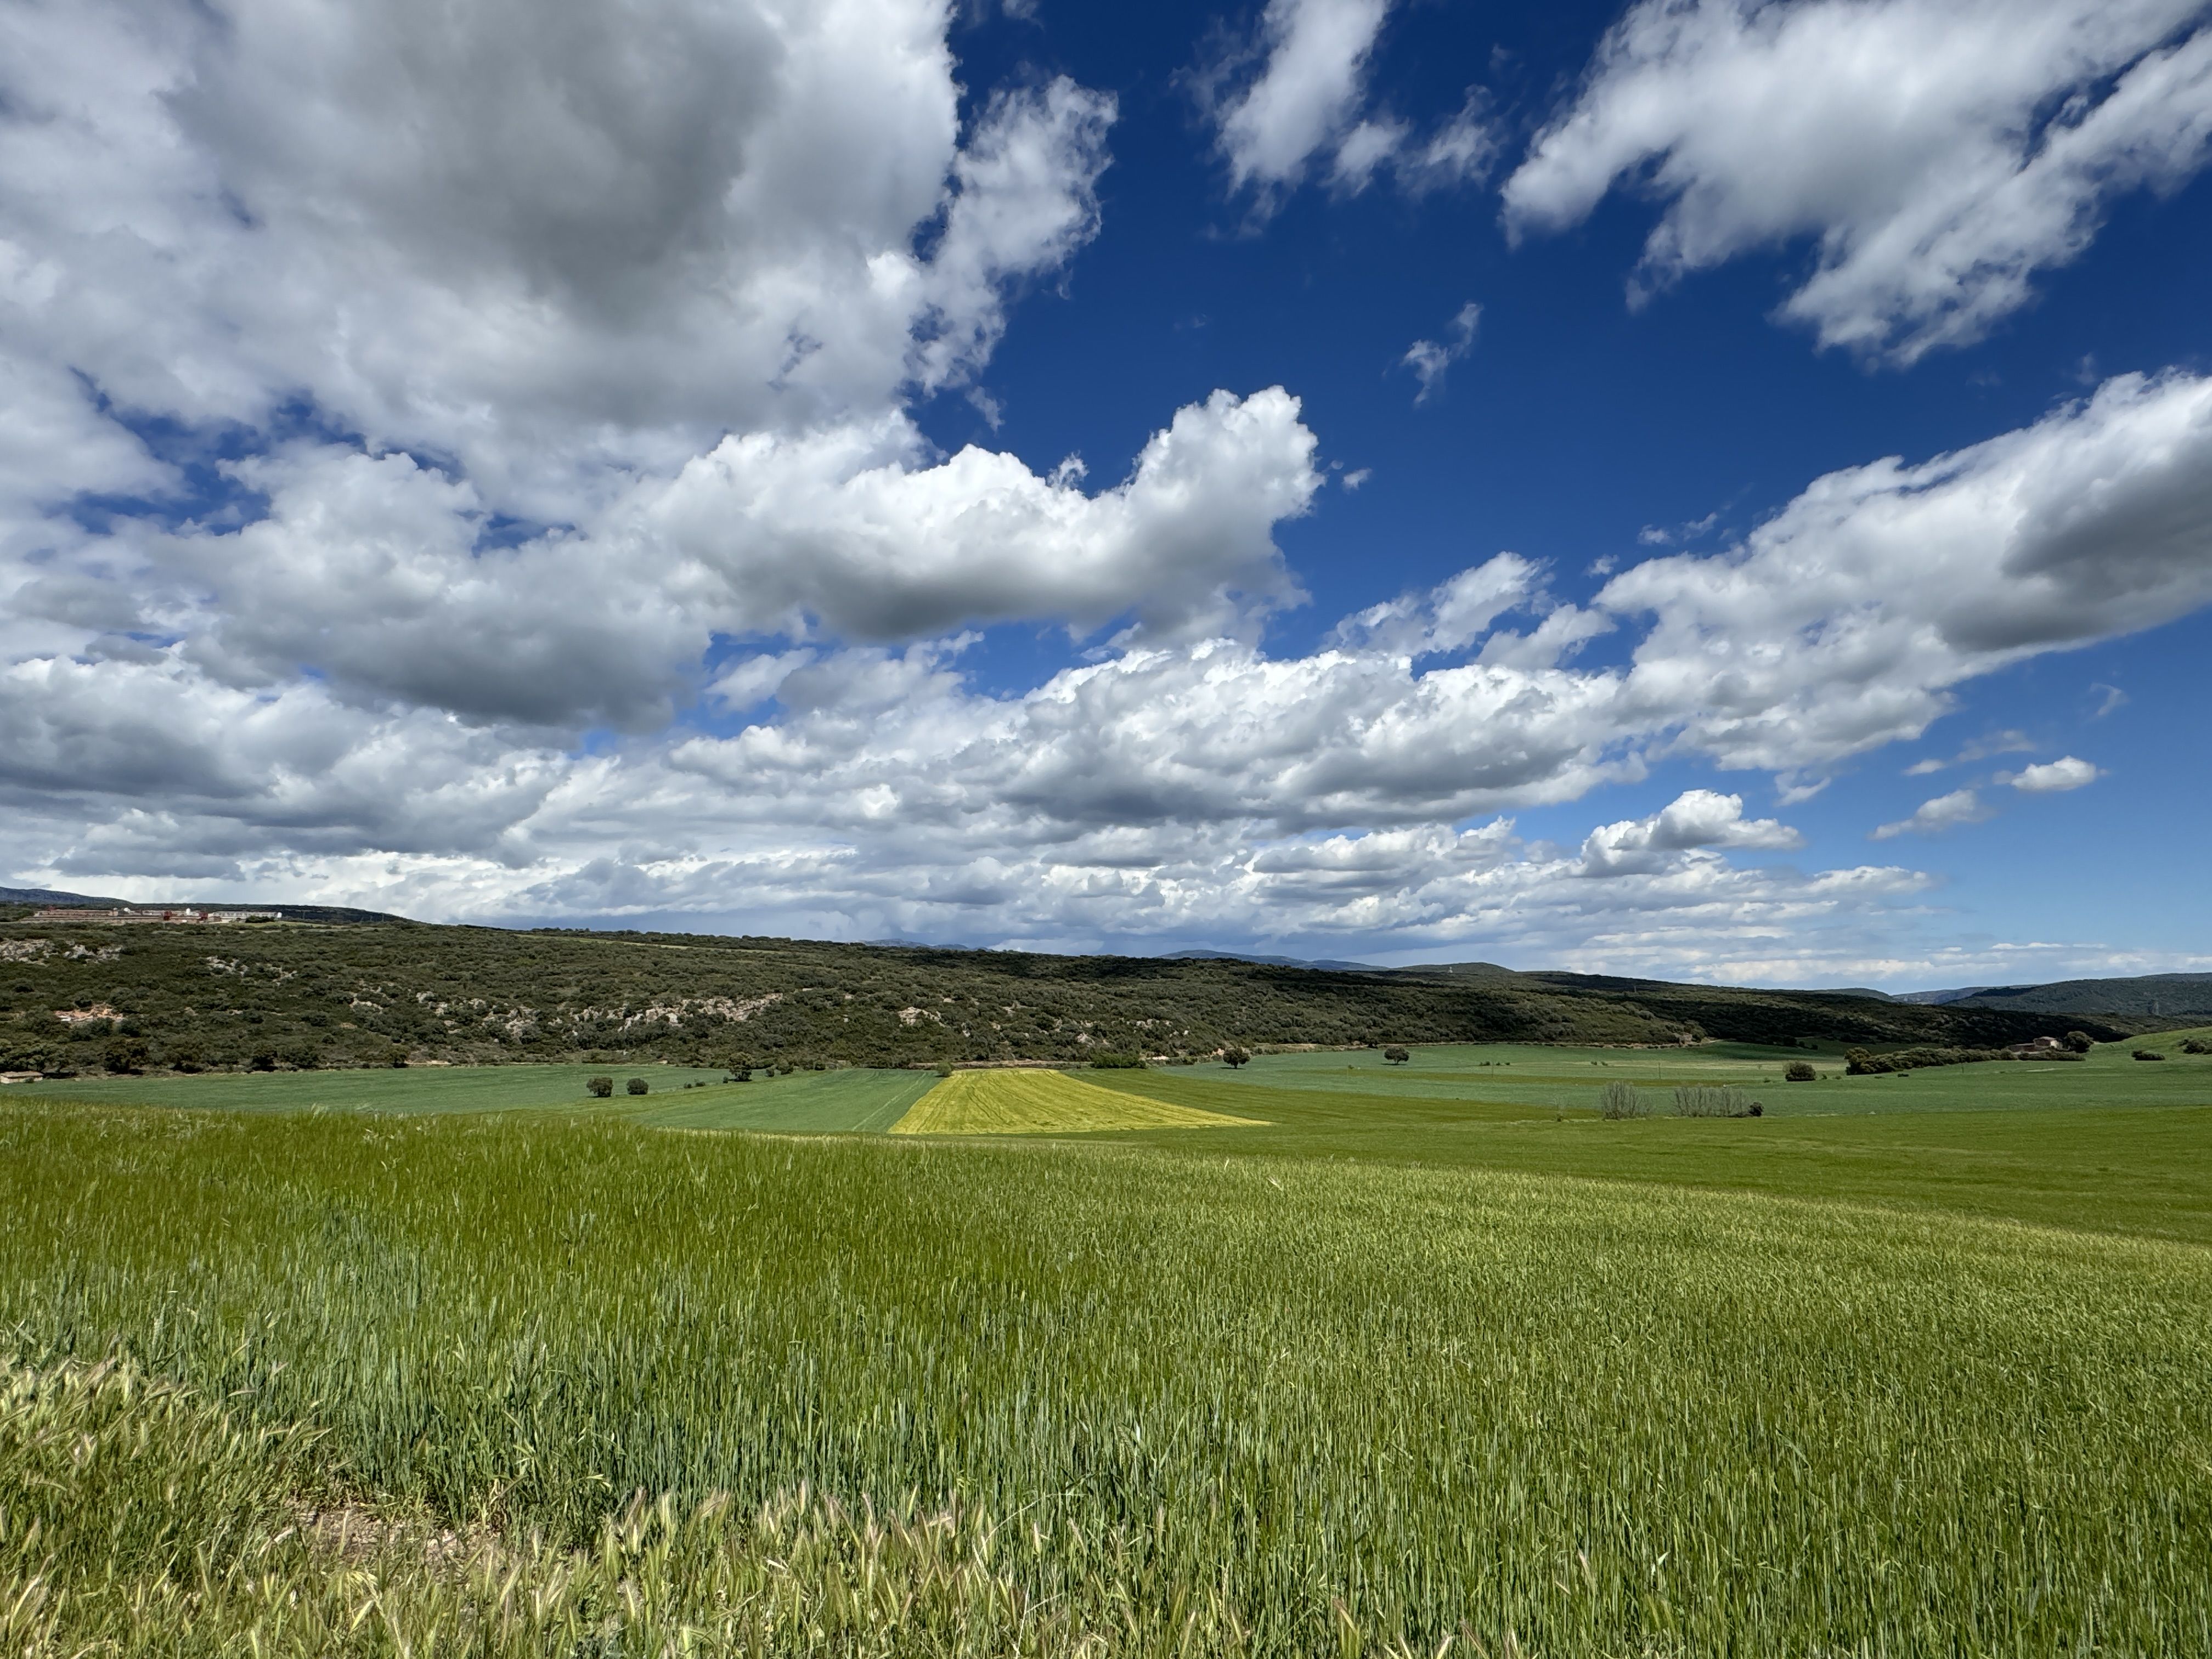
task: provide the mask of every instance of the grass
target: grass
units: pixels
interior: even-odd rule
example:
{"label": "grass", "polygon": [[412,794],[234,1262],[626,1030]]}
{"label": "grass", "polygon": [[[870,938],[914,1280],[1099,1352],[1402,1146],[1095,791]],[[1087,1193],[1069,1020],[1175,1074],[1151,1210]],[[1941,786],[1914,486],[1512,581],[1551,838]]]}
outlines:
{"label": "grass", "polygon": [[[992,1541],[964,1597],[1052,1615],[1030,1645],[901,1625],[869,1651],[1118,1651],[1336,1652],[1340,1631],[1435,1649],[1459,1632],[1531,1654],[2176,1653],[2211,1645],[2212,1257],[2197,1246],[1855,1206],[1469,1170],[1283,1157],[1186,1152],[1112,1144],[675,1137],[599,1120],[279,1118],[15,1104],[0,1107],[0,1327],[38,1376],[111,1347],[271,1442],[257,1498],[170,1582],[252,1587],[262,1539],[321,1482],[495,1549],[519,1605],[605,1544],[635,1491],[672,1493],[667,1523],[645,1519],[634,1569],[609,1568],[577,1626],[599,1634],[742,1619],[766,1578],[826,1607],[859,1594],[853,1542],[817,1505],[921,1521],[954,1511]],[[160,1576],[105,1532],[118,1492],[155,1516],[174,1468],[74,1467],[51,1443],[42,1469],[64,1614],[48,1646],[70,1650],[128,1619],[124,1589]],[[232,1638],[261,1618],[264,1651],[320,1652],[325,1625],[270,1626],[285,1605],[336,1605],[342,1565],[282,1558],[304,1601],[208,1600],[206,1619]],[[420,1553],[386,1566],[394,1619],[461,1618]],[[809,1538],[803,1575],[754,1522],[764,1510]],[[499,1653],[575,1650],[522,1622]],[[1744,1124],[1659,1120],[1595,1130],[1734,1131]],[[684,1531],[718,1491],[733,1519]]]}
{"label": "grass", "polygon": [[991,1069],[957,1071],[921,1097],[890,1130],[896,1135],[991,1135],[1052,1134],[1138,1129],[1182,1130],[1251,1127],[1256,1121],[1109,1090],[1055,1071],[1032,1069]]}
{"label": "grass", "polygon": [[[44,1652],[987,1654],[1463,1652],[1558,1656],[2162,1655],[2212,1650],[2212,1063],[2179,1054],[2179,1033],[2065,1066],[1998,1063],[1793,1086],[1761,1081],[1789,1051],[1428,1050],[1401,1068],[1357,1053],[1143,1072],[818,1073],[727,1085],[589,1102],[539,1068],[74,1084],[0,1092],[1,1650]],[[1597,1118],[1606,1081],[1747,1086],[1769,1103],[1763,1119]],[[210,1085],[323,1087],[364,1079],[391,1093],[195,1112],[58,1099],[60,1087],[236,1105]],[[879,1130],[939,1116],[974,1140],[853,1133],[804,1139],[659,1133],[657,1126]],[[1162,1114],[1248,1120],[1221,1136],[1146,1126]],[[1070,1100],[1117,1127],[1065,1139]]]}
{"label": "grass", "polygon": [[[15,1099],[69,1100],[267,1113],[330,1112],[405,1115],[547,1111],[617,1116],[653,1127],[813,1132],[866,1132],[885,1130],[938,1079],[930,1072],[849,1068],[757,1077],[744,1085],[726,1084],[723,1070],[652,1065],[641,1066],[515,1065],[148,1078],[77,1079],[10,1086]],[[614,1078],[617,1091],[606,1101],[591,1096],[584,1080],[597,1074]],[[645,1097],[629,1096],[621,1086],[631,1077],[643,1077],[650,1089]]]}
{"label": "grass", "polygon": [[384,1068],[185,1076],[78,1078],[9,1085],[4,1098],[50,1098],[264,1113],[327,1112],[398,1114],[580,1109],[599,1106],[584,1086],[586,1078],[604,1074],[616,1079],[617,1105],[630,1098],[619,1091],[632,1076],[647,1079],[652,1102],[696,1082],[720,1083],[723,1070],[649,1064],[638,1066],[533,1065]]}
{"label": "grass", "polygon": [[[1738,1086],[1760,1099],[1769,1115],[1799,1115],[1881,1112],[2125,1105],[2212,1104],[2212,1057],[2181,1055],[2179,1042],[2200,1031],[2178,1031],[2098,1046],[2083,1062],[1996,1061],[1863,1078],[1845,1078],[1839,1044],[1816,1051],[1723,1042],[1670,1049],[1578,1048],[1498,1044],[1415,1047],[1409,1064],[1390,1065],[1376,1051],[1262,1054],[1237,1072],[1218,1065],[1164,1070],[1147,1075],[1220,1081],[1234,1086],[1400,1099],[1474,1102],[1490,1108],[1523,1108],[1532,1112],[1593,1111],[1599,1087],[1615,1079],[1663,1092],[1686,1083]],[[1797,1059],[1811,1060],[1822,1077],[1813,1084],[1787,1084],[1783,1068]],[[2146,1046],[2170,1056],[2163,1065],[2132,1061],[2130,1053]]]}

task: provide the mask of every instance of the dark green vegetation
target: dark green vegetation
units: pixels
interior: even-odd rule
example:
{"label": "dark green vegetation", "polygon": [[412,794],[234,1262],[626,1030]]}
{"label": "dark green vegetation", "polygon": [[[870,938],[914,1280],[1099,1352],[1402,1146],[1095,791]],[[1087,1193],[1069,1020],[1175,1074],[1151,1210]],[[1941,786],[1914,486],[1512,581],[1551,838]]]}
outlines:
{"label": "dark green vegetation", "polygon": [[1991,1008],[2043,1013],[2082,1012],[2154,1018],[2172,1024],[2179,1019],[2212,1018],[2212,974],[2167,974],[2122,978],[2058,981],[2047,984],[1980,988],[1959,1002]]}
{"label": "dark green vegetation", "polygon": [[[1877,1054],[1856,1047],[1847,1053],[1846,1071],[1849,1075],[1865,1076],[1966,1064],[2012,1060],[2015,1056],[2003,1049],[1915,1047]],[[2038,1056],[2039,1064],[2075,1060],[2075,1056],[2069,1049]]]}
{"label": "dark green vegetation", "polygon": [[1552,975],[1325,972],[1242,963],[889,949],[761,939],[512,932],[398,922],[356,927],[232,924],[220,927],[15,924],[0,927],[0,1069],[64,1073],[308,1069],[424,1062],[577,1061],[610,1069],[656,1060],[700,1066],[844,1062],[880,1066],[994,1059],[1084,1060],[1097,1054],[1203,1055],[1261,1044],[1370,1045],[1486,1042],[1674,1044],[1686,1035],[1771,1043],[1815,1038],[1828,1044],[1988,1046],[2087,1025],[2109,1041],[2145,1024]]}

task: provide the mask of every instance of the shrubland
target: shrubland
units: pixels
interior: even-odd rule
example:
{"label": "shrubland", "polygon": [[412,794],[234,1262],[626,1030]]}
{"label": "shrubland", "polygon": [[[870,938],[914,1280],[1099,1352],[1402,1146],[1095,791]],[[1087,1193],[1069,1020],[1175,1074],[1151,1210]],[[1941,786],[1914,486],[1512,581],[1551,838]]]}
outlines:
{"label": "shrubland", "polygon": [[2068,1029],[2080,1018],[1553,975],[1330,972],[1233,962],[885,948],[768,939],[489,929],[413,924],[131,927],[16,922],[0,926],[0,1069],[52,1074],[559,1060],[614,1066],[651,1060],[702,1066],[917,1065],[1017,1059],[1069,1062],[1214,1054],[1296,1044],[1349,1047],[1476,1042],[1673,1045],[1708,1037],[1770,1042],[1776,1029],[1840,1042],[1896,1044],[2011,1042]]}

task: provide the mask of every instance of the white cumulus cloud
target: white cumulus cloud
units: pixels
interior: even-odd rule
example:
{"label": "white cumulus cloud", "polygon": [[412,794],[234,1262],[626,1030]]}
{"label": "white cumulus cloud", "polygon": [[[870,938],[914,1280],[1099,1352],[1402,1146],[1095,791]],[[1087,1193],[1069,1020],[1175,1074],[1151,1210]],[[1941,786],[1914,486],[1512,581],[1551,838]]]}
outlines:
{"label": "white cumulus cloud", "polygon": [[[1484,177],[1498,144],[1483,94],[1471,89],[1460,110],[1423,137],[1409,122],[1370,106],[1368,82],[1370,63],[1391,0],[1269,0],[1252,46],[1242,62],[1218,67],[1210,77],[1210,110],[1233,191],[1252,189],[1267,208],[1319,167],[1334,189],[1357,193],[1388,168],[1404,189],[1415,193]],[[1256,61],[1256,73],[1242,72]]]}
{"label": "white cumulus cloud", "polygon": [[1908,833],[1925,835],[1939,833],[1951,828],[1983,822],[1993,814],[1972,788],[1957,790],[1924,802],[1909,818],[1882,824],[1872,832],[1872,839],[1888,840]]}
{"label": "white cumulus cloud", "polygon": [[2128,191],[2176,188],[2212,155],[2212,48],[2200,0],[1639,0],[1606,37],[1577,96],[1540,135],[1504,190],[1508,227],[1518,233],[1554,230],[1583,220],[1608,191],[1625,184],[1666,204],[1646,246],[1638,283],[1658,286],[1751,249],[1810,239],[1814,268],[1780,309],[1828,344],[1908,363],[1935,347],[1968,343],[2031,299],[2035,272],[2071,261],[2094,240],[2107,203]]}
{"label": "white cumulus cloud", "polygon": [[2029,765],[2015,774],[2001,774],[1996,780],[2024,793],[2062,793],[2081,788],[2105,775],[2100,769],[2087,761],[2069,756],[2049,763]]}

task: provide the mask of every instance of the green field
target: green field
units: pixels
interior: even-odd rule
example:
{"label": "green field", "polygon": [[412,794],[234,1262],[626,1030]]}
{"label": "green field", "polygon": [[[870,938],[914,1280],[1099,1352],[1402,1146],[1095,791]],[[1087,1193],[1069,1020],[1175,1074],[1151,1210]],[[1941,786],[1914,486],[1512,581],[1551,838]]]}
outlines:
{"label": "green field", "polygon": [[[15,1098],[261,1112],[331,1112],[405,1115],[551,1111],[617,1116],[652,1127],[845,1133],[885,1130],[939,1079],[929,1072],[850,1068],[758,1077],[745,1084],[727,1084],[723,1071],[671,1066],[621,1066],[519,1065],[61,1080],[11,1086]],[[584,1082],[594,1074],[614,1078],[617,1091],[606,1101],[592,1097]],[[647,1081],[647,1095],[630,1097],[622,1086],[633,1076]]]}
{"label": "green field", "polygon": [[[2212,1651],[2212,1063],[2156,1038],[2167,1062],[1990,1063],[1896,1077],[1773,1084],[1778,1050],[1419,1049],[1403,1068],[1364,1052],[1264,1056],[1248,1067],[960,1074],[1267,1121],[1215,1135],[1128,1126],[1066,1139],[665,1133],[664,1127],[883,1131],[939,1085],[933,1073],[833,1071],[691,1090],[660,1067],[645,1099],[581,1097],[580,1067],[41,1084],[0,1095],[0,1635],[24,1652],[1010,1654],[1453,1652],[1557,1656],[2167,1655]],[[1771,1104],[1760,1119],[1670,1118],[1662,1091],[1678,1081],[1737,1082]],[[1619,1078],[1661,1091],[1649,1119],[1597,1118],[1596,1086]],[[61,1099],[62,1090],[258,1109],[188,1111]],[[113,1352],[127,1369],[88,1377],[67,1364]]]}

